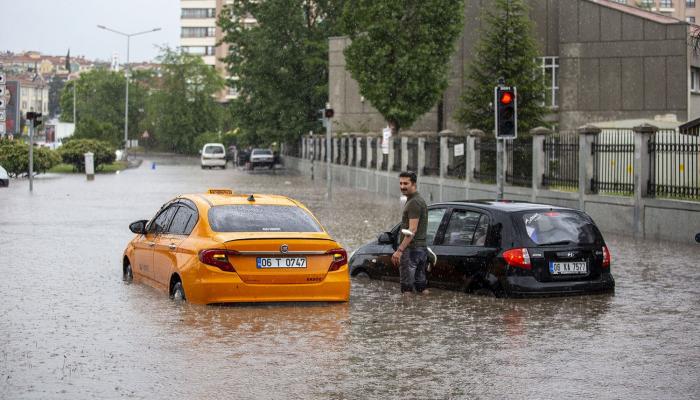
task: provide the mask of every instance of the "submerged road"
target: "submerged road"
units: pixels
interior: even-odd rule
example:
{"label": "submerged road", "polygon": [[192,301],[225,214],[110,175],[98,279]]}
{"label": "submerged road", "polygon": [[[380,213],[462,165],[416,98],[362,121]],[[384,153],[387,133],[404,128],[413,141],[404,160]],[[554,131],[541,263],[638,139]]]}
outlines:
{"label": "submerged road", "polygon": [[617,286],[616,294],[527,300],[500,299],[436,290],[426,297],[402,299],[397,283],[354,280],[349,304],[297,304],[206,306],[173,303],[165,294],[139,284],[121,282],[121,253],[132,236],[128,223],[152,216],[161,204],[180,193],[205,191],[208,187],[227,187],[239,192],[286,194],[305,203],[338,241],[351,251],[398,221],[399,202],[364,192],[337,188],[332,205],[324,202],[325,183],[282,171],[201,170],[195,160],[162,159],[153,170],[148,160],[139,168],[86,181],[83,175],[47,175],[35,180],[35,193],[29,194],[27,181],[13,181],[0,195],[0,399],[176,398],[189,399],[293,399],[442,398],[519,399],[564,398],[634,399],[700,399],[700,246],[647,241],[607,234]]}

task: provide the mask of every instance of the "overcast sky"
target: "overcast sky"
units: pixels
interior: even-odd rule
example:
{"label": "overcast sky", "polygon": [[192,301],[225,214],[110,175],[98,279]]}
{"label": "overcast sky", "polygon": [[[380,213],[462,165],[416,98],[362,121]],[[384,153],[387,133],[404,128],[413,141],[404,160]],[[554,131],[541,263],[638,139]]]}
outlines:
{"label": "overcast sky", "polygon": [[0,0],[0,51],[15,51],[35,50],[50,55],[65,55],[69,47],[72,56],[83,55],[91,59],[110,60],[114,52],[118,53],[120,63],[126,60],[126,37],[97,28],[98,24],[126,33],[134,33],[160,27],[160,31],[132,37],[130,43],[130,61],[154,60],[158,53],[157,45],[177,46],[179,39],[179,20],[180,12],[178,0]]}

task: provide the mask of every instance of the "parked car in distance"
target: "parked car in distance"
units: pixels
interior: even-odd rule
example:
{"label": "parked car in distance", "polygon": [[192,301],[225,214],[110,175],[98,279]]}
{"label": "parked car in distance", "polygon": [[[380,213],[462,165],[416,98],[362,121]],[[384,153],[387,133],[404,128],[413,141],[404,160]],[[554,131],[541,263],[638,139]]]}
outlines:
{"label": "parked car in distance", "polygon": [[139,281],[167,292],[171,297],[199,304],[239,302],[277,302],[300,301],[344,302],[349,300],[350,280],[346,250],[329,235],[306,207],[296,201],[283,196],[236,194],[226,189],[211,189],[206,193],[182,195],[165,203],[150,221],[142,220],[132,223],[129,229],[137,235],[128,243],[123,255],[123,280],[128,281]]}
{"label": "parked car in distance", "polygon": [[[454,201],[434,204],[428,207],[428,221],[427,244],[437,256],[437,262],[428,273],[429,286],[472,292],[492,293],[499,297],[517,297],[579,294],[614,291],[615,284],[611,271],[611,257],[602,235],[591,218],[579,210],[543,204],[505,201]],[[391,264],[391,256],[398,245],[400,227],[396,225],[390,231],[380,234],[378,239],[362,246],[351,255],[350,262],[351,276],[366,275],[373,279],[398,280],[398,269]]]}
{"label": "parked car in distance", "polygon": [[5,169],[1,166],[0,167],[0,187],[8,187],[9,185],[9,175]]}
{"label": "parked car in distance", "polygon": [[250,163],[250,168],[253,169],[257,167],[267,167],[271,169],[274,167],[274,155],[272,149],[265,149],[257,148],[252,150],[249,161]]}
{"label": "parked car in distance", "polygon": [[219,167],[225,169],[227,161],[226,158],[226,154],[224,145],[220,143],[206,143],[200,151],[201,157],[201,165],[202,169],[208,168]]}

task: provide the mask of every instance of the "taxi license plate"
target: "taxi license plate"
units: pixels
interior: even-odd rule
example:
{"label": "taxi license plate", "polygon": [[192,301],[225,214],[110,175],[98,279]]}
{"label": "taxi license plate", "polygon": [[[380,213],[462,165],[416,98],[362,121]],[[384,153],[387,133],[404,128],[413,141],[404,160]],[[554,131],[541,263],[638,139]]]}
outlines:
{"label": "taxi license plate", "polygon": [[587,264],[586,262],[550,262],[549,267],[550,273],[554,275],[577,274],[584,274],[588,273]]}
{"label": "taxi license plate", "polygon": [[307,261],[306,257],[257,257],[257,268],[261,269],[272,268],[307,268]]}

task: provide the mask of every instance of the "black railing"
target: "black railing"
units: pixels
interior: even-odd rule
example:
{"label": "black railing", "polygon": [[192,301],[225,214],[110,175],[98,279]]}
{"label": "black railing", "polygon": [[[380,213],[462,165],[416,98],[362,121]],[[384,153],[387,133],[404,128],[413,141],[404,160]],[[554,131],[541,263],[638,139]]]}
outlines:
{"label": "black railing", "polygon": [[591,183],[591,192],[596,193],[602,193],[622,195],[632,195],[634,191],[634,168],[633,164],[634,154],[634,132],[629,129],[606,129],[596,136],[592,146],[593,164],[593,177]]}
{"label": "black railing", "polygon": [[377,138],[371,138],[370,141],[371,161],[369,167],[369,168],[373,169],[376,169],[377,165]]}
{"label": "black railing", "polygon": [[696,136],[679,134],[672,130],[660,130],[648,141],[648,150],[650,154],[650,164],[649,180],[647,188],[647,194],[653,197],[660,197],[675,198],[683,200],[700,200],[700,137]]}
{"label": "black railing", "polygon": [[362,138],[357,139],[360,141],[360,153],[358,156],[358,161],[356,164],[358,167],[367,168],[368,165],[367,160],[367,138],[362,137]]}
{"label": "black railing", "polygon": [[506,154],[508,158],[506,173],[506,182],[512,185],[517,186],[532,187],[532,137],[526,137],[524,138],[518,138],[514,140],[506,140]]}
{"label": "black railing", "polygon": [[418,138],[411,138],[407,140],[407,157],[405,171],[412,171],[418,173]]}
{"label": "black railing", "polygon": [[558,135],[549,136],[544,143],[544,173],[542,177],[542,186],[550,189],[573,190],[578,190],[578,179],[579,137],[573,132],[563,132]]}
{"label": "black railing", "polygon": [[447,145],[448,154],[447,155],[448,159],[446,175],[448,177],[463,179],[466,177],[466,142],[465,138],[459,137],[449,137]]}
{"label": "black railing", "polygon": [[383,171],[388,171],[389,166],[388,165],[388,154],[382,154],[381,169]]}
{"label": "black railing", "polygon": [[348,161],[347,165],[351,166],[355,166],[357,163],[357,140],[355,137],[351,137],[350,139],[349,137],[349,152]]}
{"label": "black railing", "polygon": [[495,138],[491,137],[484,137],[477,140],[475,144],[475,151],[480,153],[479,164],[474,172],[474,179],[482,183],[496,183],[497,142]]}
{"label": "black railing", "polygon": [[423,174],[427,176],[438,176],[440,173],[440,144],[439,140],[434,139],[430,140],[425,140],[425,165],[423,170]]}
{"label": "black railing", "polygon": [[397,172],[401,170],[402,160],[401,161],[402,156],[401,145],[401,139],[397,137],[391,138],[392,142],[394,159],[393,160],[392,171]]}

